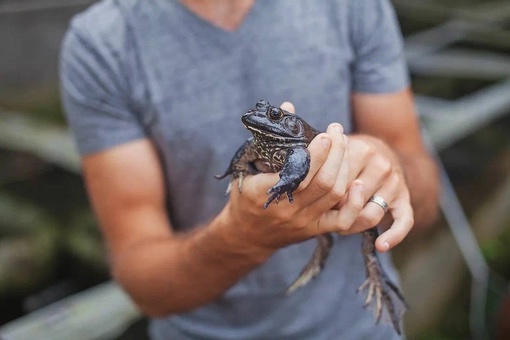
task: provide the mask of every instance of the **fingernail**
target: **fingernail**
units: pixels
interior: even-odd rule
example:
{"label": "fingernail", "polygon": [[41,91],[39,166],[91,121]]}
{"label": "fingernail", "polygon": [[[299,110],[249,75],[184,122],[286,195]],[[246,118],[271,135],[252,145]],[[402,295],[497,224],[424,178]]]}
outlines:
{"label": "fingernail", "polygon": [[335,131],[339,132],[343,132],[340,125],[338,124],[334,124],[333,129],[334,127]]}
{"label": "fingernail", "polygon": [[327,137],[322,137],[321,140],[321,144],[322,144],[324,148],[329,148],[331,143],[330,139]]}
{"label": "fingernail", "polygon": [[384,242],[383,243],[383,247],[385,251],[389,250],[390,247],[388,242],[386,241]]}

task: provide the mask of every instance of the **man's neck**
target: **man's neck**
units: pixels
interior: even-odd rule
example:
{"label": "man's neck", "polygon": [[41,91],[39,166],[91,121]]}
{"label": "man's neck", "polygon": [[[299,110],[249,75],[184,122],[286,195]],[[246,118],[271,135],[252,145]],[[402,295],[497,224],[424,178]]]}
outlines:
{"label": "man's neck", "polygon": [[234,31],[238,29],[251,9],[255,1],[256,0],[181,0],[182,3],[191,11],[200,17],[214,25],[227,31]]}

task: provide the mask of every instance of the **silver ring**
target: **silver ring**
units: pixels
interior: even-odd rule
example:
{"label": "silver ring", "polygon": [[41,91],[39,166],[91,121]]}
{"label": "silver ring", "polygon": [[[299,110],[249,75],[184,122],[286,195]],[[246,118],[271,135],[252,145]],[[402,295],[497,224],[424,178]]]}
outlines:
{"label": "silver ring", "polygon": [[388,208],[388,204],[382,197],[375,195],[373,195],[369,200],[368,202],[372,202],[380,206],[384,211],[385,212],[387,212]]}

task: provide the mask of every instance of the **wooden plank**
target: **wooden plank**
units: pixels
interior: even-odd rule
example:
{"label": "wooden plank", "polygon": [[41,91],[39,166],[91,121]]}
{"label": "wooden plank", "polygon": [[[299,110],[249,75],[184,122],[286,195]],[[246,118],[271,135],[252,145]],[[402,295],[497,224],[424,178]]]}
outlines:
{"label": "wooden plank", "polygon": [[22,340],[45,339],[59,340],[78,339],[103,340],[114,338],[119,335],[131,324],[140,318],[141,314],[125,293],[113,282],[107,282],[57,302],[7,324],[0,328],[0,339],[5,340]]}
{"label": "wooden plank", "polygon": [[428,30],[409,36],[405,41],[405,52],[407,59],[411,61],[418,57],[431,54],[455,42],[459,41],[465,37],[471,25],[461,20],[453,20]]}
{"label": "wooden plank", "polygon": [[450,48],[436,53],[424,56],[416,56],[408,61],[411,72],[415,74],[422,75],[460,78],[491,79],[497,80],[503,78],[510,77],[510,56],[503,54],[492,52]]}
{"label": "wooden plank", "polygon": [[54,10],[59,8],[70,7],[81,7],[85,6],[90,5],[96,1],[94,0],[76,0],[72,1],[68,0],[49,0],[27,1],[4,1],[0,5],[0,15],[5,14],[14,14],[24,12],[29,12],[47,10]]}
{"label": "wooden plank", "polygon": [[72,138],[65,128],[35,120],[27,115],[15,112],[10,112],[0,111],[0,147],[16,151],[27,152],[37,156],[51,163],[56,164],[72,172],[76,173],[80,172],[80,162]]}
{"label": "wooden plank", "polygon": [[456,16],[461,17],[468,20],[474,20],[482,22],[490,23],[492,27],[503,24],[510,18],[510,2],[506,1],[484,1],[477,4],[466,7],[461,8],[456,11]]}
{"label": "wooden plank", "polygon": [[426,2],[427,1],[405,0],[391,0],[399,16],[404,17],[422,22],[427,22],[433,24],[440,24],[451,19],[455,15],[455,11],[449,8],[439,7]]}
{"label": "wooden plank", "polygon": [[499,49],[506,50],[510,51],[510,31],[500,29],[496,27],[485,27],[477,29],[472,31],[465,37],[465,41],[473,43],[477,45],[481,48],[492,49]]}
{"label": "wooden plank", "polygon": [[510,108],[510,80],[504,80],[504,81],[483,89],[452,102],[443,102],[444,106],[438,105],[438,101],[428,101],[426,97],[421,97],[417,102],[418,111],[422,114],[423,122],[430,134],[433,141],[438,150],[444,149],[452,144],[509,112]]}

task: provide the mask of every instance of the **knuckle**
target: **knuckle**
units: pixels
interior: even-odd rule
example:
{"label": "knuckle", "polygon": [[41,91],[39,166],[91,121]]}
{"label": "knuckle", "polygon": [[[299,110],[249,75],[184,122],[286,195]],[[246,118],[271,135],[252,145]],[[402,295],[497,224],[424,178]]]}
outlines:
{"label": "knuckle", "polygon": [[364,207],[364,202],[360,200],[354,200],[347,203],[352,210],[359,213]]}
{"label": "knuckle", "polygon": [[336,224],[335,229],[339,232],[347,232],[350,228],[351,226],[345,223],[343,223],[340,221],[339,220]]}
{"label": "knuckle", "polygon": [[293,213],[292,209],[277,209],[279,210],[278,212],[277,219],[279,222],[279,224],[288,224],[292,221]]}
{"label": "knuckle", "polygon": [[342,200],[346,193],[346,190],[344,186],[342,185],[335,185],[332,189],[330,193],[331,197],[334,201],[338,201]]}
{"label": "knuckle", "polygon": [[348,231],[351,227],[351,224],[347,223],[337,214],[335,222],[332,225],[333,230],[340,233],[344,233]]}
{"label": "knuckle", "polygon": [[359,152],[363,153],[364,154],[372,155],[375,152],[370,144],[363,140],[359,142],[358,146]]}
{"label": "knuckle", "polygon": [[358,155],[364,155],[367,157],[371,157],[372,155],[372,148],[364,141],[354,141],[356,142],[351,142],[349,146],[351,148],[351,152],[352,152]]}
{"label": "knuckle", "polygon": [[386,158],[380,155],[376,157],[374,157],[374,162],[377,167],[379,172],[385,175],[387,175],[391,172],[392,168],[392,164],[389,159]]}
{"label": "knuckle", "polygon": [[319,173],[317,179],[316,184],[319,189],[323,191],[328,191],[332,189],[334,185],[335,181],[335,177],[331,174],[323,171],[324,172]]}
{"label": "knuckle", "polygon": [[297,219],[294,223],[295,228],[300,229],[298,230],[306,229],[308,227],[309,223],[305,218],[299,218],[301,219]]}
{"label": "knuckle", "polygon": [[295,217],[297,213],[296,204],[292,204],[289,204],[284,207],[281,207],[282,213],[281,214],[285,221],[290,222],[295,222],[297,219]]}
{"label": "knuckle", "polygon": [[402,180],[401,176],[397,173],[393,172],[390,176],[389,178],[389,182],[392,186],[397,187],[398,187],[402,184]]}

